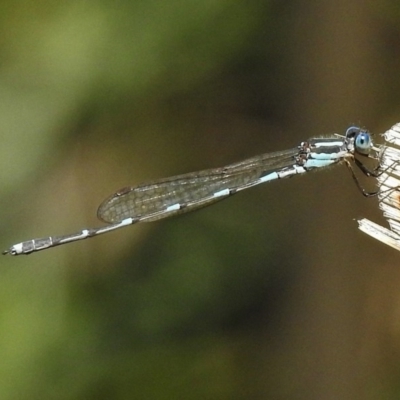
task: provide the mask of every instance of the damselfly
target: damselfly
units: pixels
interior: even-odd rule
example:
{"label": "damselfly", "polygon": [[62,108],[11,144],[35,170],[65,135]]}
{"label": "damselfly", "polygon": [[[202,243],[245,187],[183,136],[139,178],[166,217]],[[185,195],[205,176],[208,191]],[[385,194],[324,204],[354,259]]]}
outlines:
{"label": "damselfly", "polygon": [[118,191],[105,200],[98,209],[97,217],[109,225],[97,228],[84,229],[77,233],[29,240],[14,245],[2,253],[14,255],[27,254],[60,245],[100,235],[139,222],[152,221],[188,212],[212,204],[240,191],[263,183],[300,174],[342,162],[349,167],[354,180],[364,196],[373,196],[378,192],[366,192],[359,183],[350,163],[351,160],[368,176],[377,176],[376,170],[369,170],[355,155],[377,159],[378,149],[374,147],[369,132],[359,127],[353,126],[348,128],[344,136],[338,135],[322,138],[313,138],[292,149],[260,155],[223,167],[171,177],[147,183],[134,187],[127,187]]}

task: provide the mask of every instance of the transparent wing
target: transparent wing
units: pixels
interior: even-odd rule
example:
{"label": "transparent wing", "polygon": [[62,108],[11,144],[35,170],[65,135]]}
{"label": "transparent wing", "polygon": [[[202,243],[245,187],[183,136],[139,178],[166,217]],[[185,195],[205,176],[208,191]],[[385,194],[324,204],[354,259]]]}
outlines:
{"label": "transparent wing", "polygon": [[233,193],[258,184],[263,176],[295,164],[295,158],[299,150],[295,148],[289,150],[259,155],[246,160],[219,168],[205,170],[167,178],[139,185],[135,187],[129,187],[121,189],[105,200],[100,206],[97,213],[99,219],[109,223],[116,223],[128,218],[132,218],[145,221],[150,221],[194,210],[219,201]]}

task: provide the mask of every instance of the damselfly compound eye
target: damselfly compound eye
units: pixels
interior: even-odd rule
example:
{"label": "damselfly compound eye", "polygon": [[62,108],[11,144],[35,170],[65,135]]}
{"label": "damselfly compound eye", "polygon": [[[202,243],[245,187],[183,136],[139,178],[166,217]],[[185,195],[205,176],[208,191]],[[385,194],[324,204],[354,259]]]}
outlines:
{"label": "damselfly compound eye", "polygon": [[350,126],[346,131],[346,135],[345,133],[346,138],[350,139],[353,138],[360,133],[361,129],[360,127],[356,126]]}
{"label": "damselfly compound eye", "polygon": [[362,131],[356,136],[355,143],[355,151],[359,153],[365,155],[369,154],[370,151],[372,147],[372,141],[370,135],[366,131]]}

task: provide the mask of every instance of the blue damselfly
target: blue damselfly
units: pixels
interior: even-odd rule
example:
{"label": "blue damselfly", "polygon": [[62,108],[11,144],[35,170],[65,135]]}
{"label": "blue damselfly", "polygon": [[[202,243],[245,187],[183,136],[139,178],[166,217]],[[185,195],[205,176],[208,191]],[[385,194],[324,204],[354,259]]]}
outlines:
{"label": "blue damselfly", "polygon": [[85,229],[77,233],[29,240],[14,245],[2,253],[14,255],[26,254],[56,246],[92,237],[140,222],[152,221],[191,211],[217,202],[243,190],[263,183],[304,173],[342,162],[348,166],[358,187],[364,196],[373,196],[378,192],[366,192],[359,183],[349,161],[354,161],[364,174],[377,177],[376,170],[369,170],[356,156],[367,157],[377,159],[378,149],[374,147],[369,133],[364,129],[353,126],[348,128],[344,136],[334,135],[327,137],[309,139],[292,149],[259,155],[224,167],[200,171],[159,180],[132,187],[123,188],[112,195],[101,204],[97,213],[98,218],[109,224],[104,227]]}

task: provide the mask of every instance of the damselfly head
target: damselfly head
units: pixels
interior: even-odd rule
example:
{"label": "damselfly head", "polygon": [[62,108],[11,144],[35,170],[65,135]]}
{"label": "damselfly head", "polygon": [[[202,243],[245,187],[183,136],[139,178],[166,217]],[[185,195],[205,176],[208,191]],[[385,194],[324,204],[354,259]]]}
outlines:
{"label": "damselfly head", "polygon": [[350,126],[346,131],[346,139],[347,139],[353,142],[355,152],[356,152],[362,155],[368,155],[372,149],[373,145],[371,137],[367,130],[361,128],[356,126]]}

